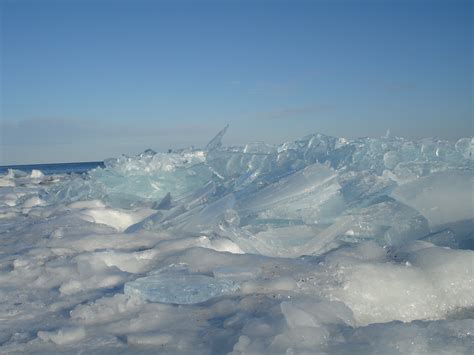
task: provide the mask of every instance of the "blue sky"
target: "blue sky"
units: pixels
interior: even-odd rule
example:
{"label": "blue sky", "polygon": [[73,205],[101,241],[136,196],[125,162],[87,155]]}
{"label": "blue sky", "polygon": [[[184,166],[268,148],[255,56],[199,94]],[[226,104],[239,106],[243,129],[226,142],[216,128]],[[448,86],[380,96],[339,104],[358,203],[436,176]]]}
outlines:
{"label": "blue sky", "polygon": [[99,160],[124,153],[135,154],[149,147],[158,150],[194,145],[201,146],[228,122],[230,126],[225,142],[233,145],[255,140],[275,143],[290,140],[315,132],[350,137],[383,135],[388,127],[394,135],[413,137],[435,136],[450,139],[473,135],[473,5],[471,1],[263,1],[104,1],[82,0],[43,1],[1,0],[1,83],[0,164]]}

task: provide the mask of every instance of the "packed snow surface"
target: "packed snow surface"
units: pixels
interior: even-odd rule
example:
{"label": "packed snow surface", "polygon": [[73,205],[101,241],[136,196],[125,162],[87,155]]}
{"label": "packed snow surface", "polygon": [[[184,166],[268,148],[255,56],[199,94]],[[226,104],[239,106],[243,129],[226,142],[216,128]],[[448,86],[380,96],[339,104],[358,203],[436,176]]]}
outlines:
{"label": "packed snow surface", "polygon": [[455,354],[474,353],[474,191],[473,138],[464,138],[454,142],[431,139],[413,141],[396,137],[345,139],[316,134],[277,146],[259,143],[228,147],[222,144],[225,128],[203,149],[185,149],[164,154],[148,150],[139,155],[106,160],[105,166],[82,174],[45,175],[36,169],[30,174],[12,170],[0,177],[0,353],[84,353],[271,354]]}

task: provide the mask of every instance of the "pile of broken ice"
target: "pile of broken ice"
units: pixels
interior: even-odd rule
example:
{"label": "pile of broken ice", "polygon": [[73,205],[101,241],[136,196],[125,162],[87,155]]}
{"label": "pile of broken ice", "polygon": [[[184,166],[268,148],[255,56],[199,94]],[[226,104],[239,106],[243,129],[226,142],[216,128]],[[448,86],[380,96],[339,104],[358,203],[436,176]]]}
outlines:
{"label": "pile of broken ice", "polygon": [[188,149],[162,154],[148,150],[135,157],[124,156],[104,162],[106,167],[92,170],[88,174],[46,176],[36,171],[29,175],[13,170],[0,179],[0,352],[68,352],[78,350],[106,352],[129,351],[183,353],[471,353],[474,349],[474,189],[473,138],[464,138],[454,142],[432,139],[413,141],[396,137],[346,139],[314,134],[297,141],[276,146],[260,143],[231,147],[221,145],[226,128],[203,149]]}

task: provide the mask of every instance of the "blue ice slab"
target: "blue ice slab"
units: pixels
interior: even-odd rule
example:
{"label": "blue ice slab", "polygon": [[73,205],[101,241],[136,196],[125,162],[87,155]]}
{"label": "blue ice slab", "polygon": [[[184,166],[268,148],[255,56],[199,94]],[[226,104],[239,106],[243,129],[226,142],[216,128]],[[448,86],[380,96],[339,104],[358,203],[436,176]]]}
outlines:
{"label": "blue ice slab", "polygon": [[238,290],[239,286],[236,282],[230,280],[218,279],[212,277],[200,275],[176,274],[156,274],[151,276],[140,278],[134,281],[126,283],[124,287],[124,293],[131,296],[134,295],[151,302],[157,302],[173,304],[194,304],[201,303],[213,298],[234,293]]}

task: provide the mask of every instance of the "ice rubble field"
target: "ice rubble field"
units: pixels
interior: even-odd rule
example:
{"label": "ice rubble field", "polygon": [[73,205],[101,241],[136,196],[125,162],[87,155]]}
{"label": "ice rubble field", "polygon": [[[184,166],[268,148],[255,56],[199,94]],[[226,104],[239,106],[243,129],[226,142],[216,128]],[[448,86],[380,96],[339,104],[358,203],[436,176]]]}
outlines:
{"label": "ice rubble field", "polygon": [[166,154],[147,151],[135,157],[122,157],[106,161],[106,169],[98,168],[85,175],[44,175],[38,170],[29,175],[13,170],[0,178],[0,353],[30,352],[41,353],[122,353],[126,352],[204,354],[295,354],[414,353],[419,354],[474,353],[474,313],[473,138],[464,138],[456,142],[427,139],[415,141],[392,137],[350,140],[317,134],[277,146],[255,143],[229,148],[221,144],[224,129],[203,149],[188,149]]}

